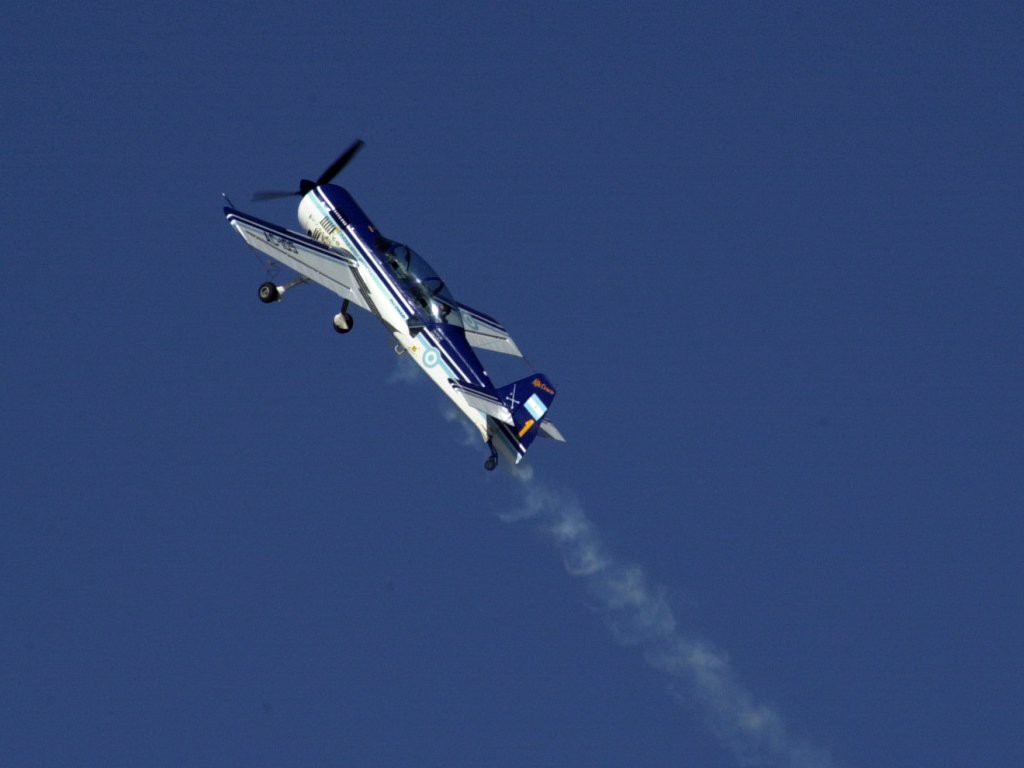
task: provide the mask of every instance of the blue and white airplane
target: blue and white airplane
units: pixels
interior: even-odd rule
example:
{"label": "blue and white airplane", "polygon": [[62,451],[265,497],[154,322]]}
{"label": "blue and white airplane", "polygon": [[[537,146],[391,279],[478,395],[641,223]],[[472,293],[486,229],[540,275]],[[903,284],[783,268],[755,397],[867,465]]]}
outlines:
{"label": "blue and white airplane", "polygon": [[547,417],[556,390],[544,374],[536,373],[505,386],[495,386],[473,348],[523,357],[522,352],[499,321],[454,299],[444,282],[421,256],[404,244],[385,238],[344,188],[330,183],[362,147],[363,141],[355,141],[316,181],[302,180],[297,191],[256,193],[254,201],[299,196],[298,219],[305,236],[229,207],[223,209],[229,223],[249,245],[300,276],[282,286],[268,281],[259,287],[259,298],[266,303],[277,302],[288,289],[311,280],[329,289],[342,299],[340,311],[334,316],[334,329],[345,334],[353,328],[353,319],[348,310],[353,305],[375,314],[397,341],[396,351],[410,356],[471,422],[491,450],[484,467],[492,471],[497,465],[499,453],[517,465],[538,434],[564,442],[563,436]]}

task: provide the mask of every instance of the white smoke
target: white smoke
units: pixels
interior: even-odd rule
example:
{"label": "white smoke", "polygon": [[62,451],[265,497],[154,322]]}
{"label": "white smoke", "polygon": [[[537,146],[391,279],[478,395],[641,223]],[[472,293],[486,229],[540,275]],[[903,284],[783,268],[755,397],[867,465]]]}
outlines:
{"label": "white smoke", "polygon": [[790,736],[779,713],[771,706],[756,702],[753,696],[739,681],[726,655],[708,643],[681,632],[662,587],[652,587],[641,566],[620,563],[604,549],[594,526],[573,494],[555,491],[525,479],[523,504],[519,509],[499,515],[506,523],[533,519],[560,550],[568,573],[582,580],[605,614],[607,625],[618,644],[640,648],[648,665],[665,674],[673,697],[696,710],[719,740],[743,766],[786,766],[790,768],[835,768],[829,754]]}
{"label": "white smoke", "polygon": [[[703,718],[708,728],[735,757],[740,766],[777,766],[781,768],[837,768],[829,753],[790,735],[780,714],[770,705],[757,702],[752,693],[740,683],[726,655],[706,641],[680,630],[663,586],[650,586],[646,573],[640,565],[619,563],[602,545],[596,529],[574,494],[552,489],[535,480],[533,468],[524,463],[518,466],[501,463],[506,472],[520,481],[524,500],[518,509],[498,514],[505,523],[533,520],[560,550],[567,573],[582,580],[605,614],[606,623],[614,639],[621,645],[640,648],[647,665],[665,674],[672,696]],[[479,447],[480,435],[456,409],[446,405],[441,409],[446,422],[459,424],[462,446]]]}
{"label": "white smoke", "polygon": [[460,443],[463,447],[476,448],[482,443],[479,431],[458,411],[454,407],[445,405],[442,409],[442,414],[446,422],[457,425],[460,436]]}
{"label": "white smoke", "polygon": [[418,384],[421,379],[420,369],[407,355],[403,355],[396,357],[392,371],[386,379],[386,383],[390,385],[401,384]]}

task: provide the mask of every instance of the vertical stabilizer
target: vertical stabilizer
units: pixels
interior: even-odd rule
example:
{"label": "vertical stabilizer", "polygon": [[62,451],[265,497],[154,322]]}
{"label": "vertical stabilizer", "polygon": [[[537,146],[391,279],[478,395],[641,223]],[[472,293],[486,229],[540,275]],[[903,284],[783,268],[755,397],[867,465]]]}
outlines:
{"label": "vertical stabilizer", "polygon": [[555,389],[543,374],[535,374],[497,389],[498,397],[511,413],[514,422],[511,426],[492,419],[493,428],[514,453],[516,464],[522,459],[530,445],[540,432],[540,426],[546,416],[556,393]]}

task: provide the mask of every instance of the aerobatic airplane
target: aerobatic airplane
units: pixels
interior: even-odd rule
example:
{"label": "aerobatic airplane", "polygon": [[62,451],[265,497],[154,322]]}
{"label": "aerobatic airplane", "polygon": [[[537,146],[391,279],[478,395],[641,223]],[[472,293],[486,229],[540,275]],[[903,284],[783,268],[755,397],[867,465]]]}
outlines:
{"label": "aerobatic airplane", "polygon": [[505,386],[494,386],[473,347],[520,357],[524,356],[503,326],[494,318],[455,300],[444,282],[421,256],[404,244],[385,238],[344,188],[330,183],[364,145],[357,140],[314,181],[302,180],[297,191],[256,193],[252,200],[265,200],[291,196],[299,196],[298,219],[305,236],[229,207],[223,209],[229,223],[250,246],[299,274],[297,278],[282,285],[267,281],[259,287],[259,298],[266,303],[278,302],[288,289],[312,280],[339,295],[342,305],[333,322],[336,331],[347,334],[354,325],[348,309],[353,305],[375,314],[397,341],[396,352],[409,355],[479,431],[491,451],[484,468],[494,470],[499,453],[517,465],[537,435],[565,441],[558,429],[546,418],[556,390],[544,374],[536,373]]}

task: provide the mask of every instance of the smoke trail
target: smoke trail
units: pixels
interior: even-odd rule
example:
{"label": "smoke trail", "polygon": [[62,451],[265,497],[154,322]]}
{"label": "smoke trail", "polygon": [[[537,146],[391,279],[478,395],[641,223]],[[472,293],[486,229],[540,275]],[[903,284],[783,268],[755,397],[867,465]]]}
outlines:
{"label": "smoke trail", "polygon": [[401,384],[416,384],[420,383],[422,377],[419,368],[414,361],[410,360],[406,354],[395,358],[394,364],[391,372],[386,379],[385,382],[390,385]]}
{"label": "smoke trail", "polygon": [[581,579],[604,610],[607,624],[617,643],[640,648],[647,663],[667,676],[673,696],[682,703],[695,708],[721,743],[733,753],[741,766],[769,765],[796,768],[835,768],[829,754],[790,736],[780,715],[770,706],[757,703],[752,695],[738,680],[726,656],[706,642],[681,633],[662,587],[650,587],[644,570],[636,564],[621,564],[603,548],[598,535],[575,496],[557,492],[523,477],[524,501],[521,509],[499,515],[506,523],[534,519],[560,550],[568,573]]}
{"label": "smoke trail", "polygon": [[[665,674],[673,697],[702,716],[708,728],[733,755],[741,766],[777,766],[785,768],[837,768],[829,753],[790,735],[780,714],[769,705],[755,701],[754,695],[740,683],[726,655],[706,641],[680,631],[663,587],[649,585],[645,571],[637,564],[622,564],[603,548],[595,528],[573,493],[555,491],[536,480],[531,466],[525,464],[513,467],[503,462],[501,466],[519,481],[524,494],[521,508],[497,515],[507,524],[531,519],[559,547],[567,573],[582,580],[603,610],[609,631],[620,645],[638,647],[649,666]],[[447,422],[460,425],[463,446],[479,446],[479,435],[454,408],[445,407],[441,410]]]}

